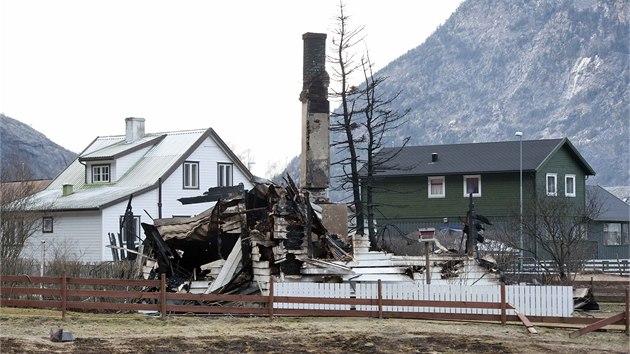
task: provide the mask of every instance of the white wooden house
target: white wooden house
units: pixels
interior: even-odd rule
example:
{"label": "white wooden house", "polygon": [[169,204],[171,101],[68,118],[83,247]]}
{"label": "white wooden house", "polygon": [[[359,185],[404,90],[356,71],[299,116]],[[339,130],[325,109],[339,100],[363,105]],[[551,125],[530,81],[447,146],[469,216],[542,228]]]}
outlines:
{"label": "white wooden house", "polygon": [[126,135],[97,137],[67,168],[54,179],[46,189],[36,194],[33,199],[32,211],[42,214],[42,228],[30,238],[23,253],[25,257],[40,255],[42,240],[50,251],[61,250],[74,259],[85,261],[105,261],[113,259],[109,234],[118,234],[121,230],[121,222],[131,196],[131,203],[137,234],[143,237],[139,222],[152,224],[152,218],[164,218],[195,215],[213,206],[208,203],[183,205],[178,198],[198,196],[212,187],[237,185],[242,183],[245,189],[252,189],[255,178],[247,168],[211,128],[206,129],[144,134],[144,118],[126,118]]}

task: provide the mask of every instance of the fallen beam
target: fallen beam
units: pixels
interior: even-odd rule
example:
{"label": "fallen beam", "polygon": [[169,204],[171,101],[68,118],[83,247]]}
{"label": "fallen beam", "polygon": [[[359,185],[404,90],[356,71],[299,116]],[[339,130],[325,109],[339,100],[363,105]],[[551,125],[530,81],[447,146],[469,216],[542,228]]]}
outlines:
{"label": "fallen beam", "polygon": [[528,331],[532,334],[538,334],[537,330],[534,327],[533,323],[523,314],[516,310],[514,310],[514,311],[516,315],[519,319],[526,327]]}
{"label": "fallen beam", "polygon": [[623,320],[625,316],[624,312],[623,312],[613,316],[603,319],[573,332],[570,335],[570,337],[577,337],[591,332],[606,326],[615,322]]}

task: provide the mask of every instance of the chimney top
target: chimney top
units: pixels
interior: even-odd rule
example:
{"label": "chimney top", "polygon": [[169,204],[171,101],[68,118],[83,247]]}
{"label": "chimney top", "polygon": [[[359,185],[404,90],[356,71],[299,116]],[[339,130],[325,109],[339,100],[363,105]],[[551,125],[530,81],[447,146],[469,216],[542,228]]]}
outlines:
{"label": "chimney top", "polygon": [[125,119],[126,129],[126,135],[125,142],[130,143],[134,142],[144,137],[145,133],[144,124],[146,119],[142,118],[129,117]]}

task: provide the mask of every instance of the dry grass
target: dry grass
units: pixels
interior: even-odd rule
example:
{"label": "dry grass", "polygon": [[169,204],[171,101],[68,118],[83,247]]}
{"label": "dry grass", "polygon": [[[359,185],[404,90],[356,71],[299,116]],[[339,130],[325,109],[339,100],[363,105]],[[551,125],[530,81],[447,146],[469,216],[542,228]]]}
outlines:
{"label": "dry grass", "polygon": [[[537,327],[539,335],[529,334],[524,326],[516,324],[502,326],[498,324],[391,319],[335,318],[275,318],[209,317],[169,317],[163,320],[155,316],[139,314],[94,314],[70,312],[65,320],[61,320],[59,311],[1,308],[0,313],[0,353],[48,353],[53,352],[100,353],[276,353],[345,353],[349,352],[382,353],[457,353],[464,352],[487,353],[629,353],[628,337],[620,331],[598,331],[576,338],[569,338],[572,329],[556,329]],[[54,343],[49,340],[50,328],[63,328],[76,336],[75,342]]]}

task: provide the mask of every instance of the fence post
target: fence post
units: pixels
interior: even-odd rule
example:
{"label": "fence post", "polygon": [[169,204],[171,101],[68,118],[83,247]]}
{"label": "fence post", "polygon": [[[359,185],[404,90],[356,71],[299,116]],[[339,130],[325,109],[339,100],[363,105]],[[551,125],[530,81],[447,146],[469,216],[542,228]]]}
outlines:
{"label": "fence post", "polygon": [[274,283],[273,276],[270,276],[269,287],[268,305],[269,309],[269,317],[271,321],[273,318],[273,314],[274,294]]}
{"label": "fence post", "polygon": [[160,295],[160,307],[161,317],[163,320],[166,316],[167,308],[167,298],[166,279],[166,275],[165,273],[161,273]]}
{"label": "fence post", "polygon": [[501,324],[504,325],[506,324],[506,294],[505,283],[501,281],[500,286],[500,296],[501,306],[500,304],[501,310]]}
{"label": "fence post", "polygon": [[378,307],[378,318],[381,319],[382,319],[382,295],[382,283],[381,279],[378,279],[377,284],[378,288],[378,297],[377,301]]}
{"label": "fence post", "polygon": [[625,320],[625,332],[626,336],[630,336],[630,289],[626,287],[625,292],[625,312],[624,316]]}
{"label": "fence post", "polygon": [[62,276],[60,285],[61,297],[61,301],[62,319],[65,319],[66,315],[67,305],[67,275],[65,271],[62,274]]}

